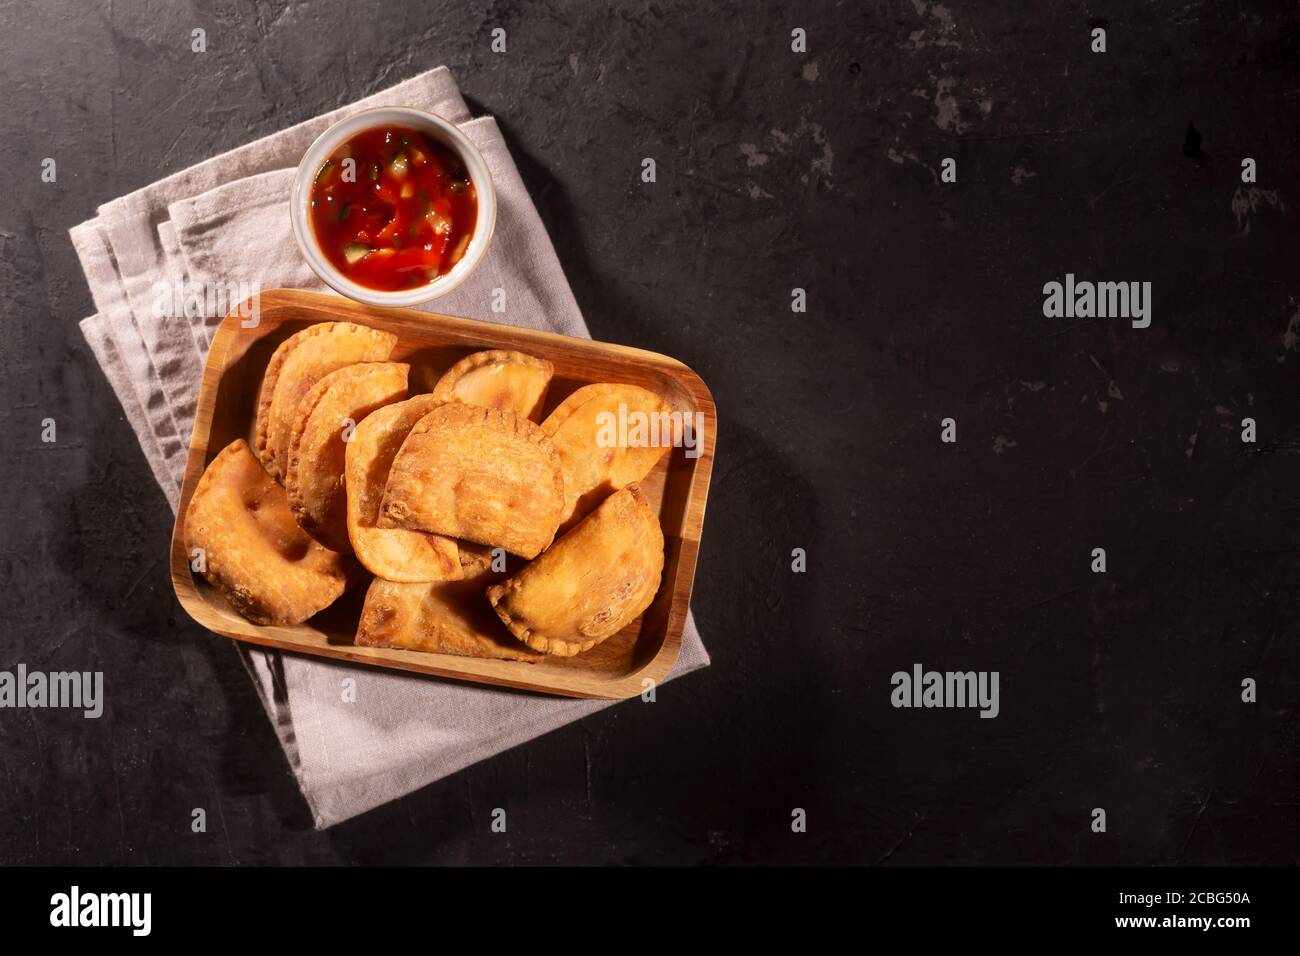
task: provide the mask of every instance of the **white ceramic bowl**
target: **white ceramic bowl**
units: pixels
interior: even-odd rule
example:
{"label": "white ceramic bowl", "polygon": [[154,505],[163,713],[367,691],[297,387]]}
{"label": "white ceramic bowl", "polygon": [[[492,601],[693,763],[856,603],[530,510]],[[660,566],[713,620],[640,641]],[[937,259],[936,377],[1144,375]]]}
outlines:
{"label": "white ceramic bowl", "polygon": [[[369,305],[384,307],[408,307],[442,296],[459,286],[470,274],[485,254],[495,225],[496,211],[495,191],[488,165],[474,144],[453,124],[431,113],[408,107],[380,107],[361,111],[338,122],[322,133],[308,149],[297,170],[290,201],[292,227],[296,242],[311,268],[328,286],[343,295]],[[463,256],[448,272],[428,284],[412,289],[397,291],[376,290],[361,285],[341,273],[321,252],[309,216],[312,185],[318,168],[339,146],[363,130],[383,126],[403,126],[419,130],[460,158],[475,188],[477,203],[477,218],[474,232]]]}

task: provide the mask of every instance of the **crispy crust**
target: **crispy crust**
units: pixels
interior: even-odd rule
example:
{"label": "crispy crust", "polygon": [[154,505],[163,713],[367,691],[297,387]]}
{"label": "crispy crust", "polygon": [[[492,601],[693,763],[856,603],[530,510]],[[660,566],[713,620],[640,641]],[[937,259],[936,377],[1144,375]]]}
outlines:
{"label": "crispy crust", "polygon": [[[497,547],[530,559],[542,551],[553,539],[565,498],[559,458],[551,442],[538,425],[499,409],[449,403],[424,416],[411,430],[393,462],[377,526],[417,529]],[[484,454],[495,457],[485,463]]]}
{"label": "crispy crust", "polygon": [[665,544],[656,514],[636,482],[612,495],[543,554],[510,579],[486,589],[488,598],[499,617],[515,637],[535,650],[558,656],[571,656],[586,651],[626,627],[651,604],[661,582]]}
{"label": "crispy crust", "polygon": [[456,394],[457,385],[472,372],[494,364],[519,366],[538,371],[545,376],[536,395],[520,394],[498,396],[498,404],[494,405],[513,412],[521,417],[533,420],[540,414],[549,382],[554,370],[551,362],[525,353],[509,350],[487,350],[470,354],[456,363],[442,375],[432,391],[434,397],[445,402],[464,402],[463,398]]}
{"label": "crispy crust", "polygon": [[542,659],[542,655],[516,640],[502,626],[482,597],[482,574],[464,581],[421,583],[398,583],[375,578],[367,592],[355,640],[357,646],[384,647],[479,658],[534,662]]}
{"label": "crispy crust", "polygon": [[[382,361],[388,357],[397,341],[397,335],[346,322],[324,322],[309,326],[284,340],[273,354],[265,372],[259,394],[254,441],[256,455],[274,479],[283,483],[286,462],[280,461],[281,450],[277,449],[274,420],[295,414],[297,403],[295,399],[292,409],[275,407],[276,392],[287,363],[303,348],[318,350],[325,347],[324,339],[336,336],[350,336],[340,342],[345,355],[322,364],[330,366],[318,371],[302,391],[307,391],[318,378],[337,368],[366,361]],[[282,404],[287,404],[294,396],[282,395]]]}
{"label": "crispy crust", "polygon": [[[292,512],[301,528],[334,551],[350,551],[346,525],[346,501],[344,495],[345,446],[338,426],[343,417],[359,422],[374,408],[405,399],[409,366],[402,363],[362,363],[335,370],[320,379],[299,404],[289,444],[285,483]],[[319,413],[325,403],[339,398],[346,391],[347,403],[336,411],[341,413],[328,423],[319,421]],[[323,429],[324,441],[314,433],[311,442],[306,441],[309,428],[315,433]]]}
{"label": "crispy crust", "polygon": [[621,383],[593,383],[576,389],[560,403],[542,423],[542,427],[548,436],[553,436],[569,417],[587,402],[600,400],[612,394],[625,393],[629,390],[641,393],[646,400],[652,399],[667,407],[660,395],[638,386]]}
{"label": "crispy crust", "polygon": [[440,385],[445,382],[452,385],[471,369],[496,362],[506,362],[530,366],[553,374],[553,362],[532,355],[514,350],[491,349],[472,353],[455,363],[440,379]]}
{"label": "crispy crust", "polygon": [[428,393],[375,410],[359,423],[345,451],[345,471],[347,532],[355,555],[371,573],[387,581],[410,583],[462,579],[465,575],[465,557],[454,539],[416,530],[379,528],[375,525],[392,461],[410,429],[418,420],[441,404]]}
{"label": "crispy crust", "polygon": [[325,548],[297,528],[289,511],[286,494],[263,469],[243,439],[232,442],[213,459],[196,485],[187,510],[184,531],[187,550],[201,548],[205,554],[204,577],[225,596],[235,610],[254,624],[296,625],[334,602],[346,589],[353,566],[346,557]]}
{"label": "crispy crust", "polygon": [[632,410],[658,414],[671,411],[670,406],[657,394],[639,386],[620,383],[597,383],[579,388],[558,405],[542,424],[543,431],[553,439],[561,459],[566,490],[566,503],[560,530],[565,530],[590,511],[610,494],[629,484],[643,480],[667,451],[666,447],[633,447],[620,449],[622,455],[614,455],[613,450],[599,450],[593,435],[590,440],[576,441],[564,433],[564,427],[583,408],[594,402],[605,411],[620,401],[633,406]]}

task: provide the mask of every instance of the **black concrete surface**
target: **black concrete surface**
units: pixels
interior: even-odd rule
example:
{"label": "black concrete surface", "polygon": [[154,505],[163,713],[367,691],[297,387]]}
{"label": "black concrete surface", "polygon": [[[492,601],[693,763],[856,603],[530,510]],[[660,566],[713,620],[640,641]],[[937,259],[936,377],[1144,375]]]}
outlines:
{"label": "black concrete surface", "polygon": [[[885,2],[827,4],[319,2],[9,2],[0,7],[0,322],[0,521],[0,666],[104,671],[109,703],[98,722],[56,711],[0,710],[0,863],[242,863],[1296,863],[1299,832],[1297,596],[1300,579],[1300,177],[1300,15],[1292,2],[1064,3],[1060,4]],[[215,154],[445,62],[475,108],[500,121],[595,336],[677,355],[708,381],[720,407],[720,442],[694,605],[714,666],[663,689],[655,704],[625,703],[324,833],[316,832],[233,646],[190,623],[173,598],[165,562],[172,517],[76,324],[93,306],[66,231],[105,201]],[[1000,715],[890,707],[891,674],[919,662],[928,668],[1000,671]],[[1045,319],[1042,285],[1065,277],[1153,282],[1151,328],[1115,319]],[[494,806],[510,808],[508,836],[489,831]],[[58,157],[58,184],[40,182],[40,159]],[[58,444],[39,441],[43,418],[58,420]],[[191,833],[191,808],[207,808],[208,832]],[[1242,157],[1258,161],[1258,183],[1241,183]],[[208,53],[190,52],[192,28],[207,30]],[[657,184],[637,178],[645,156],[657,160]],[[791,549],[807,549],[807,573],[791,572]],[[1240,441],[1242,418],[1257,420],[1258,442]],[[957,443],[940,443],[943,418],[956,419]],[[1095,547],[1107,549],[1107,573],[1089,571]],[[791,312],[792,288],[807,290],[807,313]],[[792,808],[807,810],[807,833],[791,832]],[[790,51],[793,28],[807,30],[807,53]],[[1241,701],[1243,678],[1258,681],[1258,702]],[[1089,51],[1095,27],[1107,30],[1107,52]],[[488,47],[496,26],[507,30],[507,53]],[[941,181],[943,158],[957,160],[957,183]],[[1093,807],[1107,810],[1106,833],[1091,831]]]}

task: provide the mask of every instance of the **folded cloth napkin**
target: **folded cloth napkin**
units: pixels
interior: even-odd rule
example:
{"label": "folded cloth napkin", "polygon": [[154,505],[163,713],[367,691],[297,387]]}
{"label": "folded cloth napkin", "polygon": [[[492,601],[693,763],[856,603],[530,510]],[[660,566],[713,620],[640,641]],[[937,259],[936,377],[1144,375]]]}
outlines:
{"label": "folded cloth napkin", "polygon": [[[408,105],[434,112],[459,125],[483,153],[497,185],[498,217],[490,249],[468,281],[427,308],[442,312],[590,337],[545,230],[492,117],[472,119],[449,70],[440,67],[356,103],[216,157],[100,207],[96,217],[70,230],[98,311],[81,323],[83,334],[121,403],[157,481],[176,510],[205,355],[218,315],[173,315],[157,306],[158,290],[205,283],[258,282],[261,288],[290,287],[324,289],[302,260],[290,233],[288,197],[297,162],[316,136],[344,115],[377,105]],[[609,705],[608,701],[558,699],[329,662],[250,647],[236,643],[319,829],[333,825]],[[692,618],[688,617],[680,657],[667,680],[710,663]],[[491,311],[501,300],[494,290],[505,289],[505,312]],[[356,681],[345,696],[345,677]]]}

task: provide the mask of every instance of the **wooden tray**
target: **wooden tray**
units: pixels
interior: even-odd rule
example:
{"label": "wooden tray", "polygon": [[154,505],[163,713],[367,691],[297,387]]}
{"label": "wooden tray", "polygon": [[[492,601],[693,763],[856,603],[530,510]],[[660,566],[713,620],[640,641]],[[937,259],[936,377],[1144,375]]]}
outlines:
{"label": "wooden tray", "polygon": [[[193,619],[211,631],[254,644],[334,659],[567,696],[612,699],[640,695],[645,679],[661,682],[677,658],[690,599],[715,448],[716,416],[711,394],[700,378],[684,364],[663,355],[628,347],[406,309],[373,309],[340,297],[290,290],[261,292],[259,326],[244,330],[237,309],[224,319],[216,333],[206,362],[171,549],[172,580],[179,602]],[[339,319],[395,333],[400,337],[391,359],[411,363],[411,393],[428,391],[447,368],[469,352],[492,348],[515,349],[550,360],[556,366],[545,413],[579,386],[604,381],[632,383],[656,391],[677,411],[704,414],[698,457],[689,459],[682,448],[671,448],[641,484],[662,521],[666,549],[664,573],[657,597],[642,617],[586,654],[535,663],[489,660],[403,650],[353,646],[365,587],[353,588],[333,606],[299,626],[258,626],[244,619],[202,578],[191,573],[182,534],[183,522],[193,490],[209,461],[230,442],[241,437],[252,443],[257,397],[265,367],[278,344],[308,324]]]}

